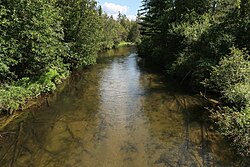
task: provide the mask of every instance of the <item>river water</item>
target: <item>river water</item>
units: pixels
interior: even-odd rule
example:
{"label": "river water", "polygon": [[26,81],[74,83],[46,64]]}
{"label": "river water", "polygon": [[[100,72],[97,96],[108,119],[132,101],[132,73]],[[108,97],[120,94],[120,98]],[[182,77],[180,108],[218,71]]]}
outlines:
{"label": "river water", "polygon": [[1,137],[0,156],[0,167],[7,167],[175,167],[232,166],[232,156],[225,141],[208,127],[200,99],[186,91],[182,91],[177,85],[166,80],[161,75],[151,72],[144,67],[142,62],[133,48],[121,48],[101,54],[97,65],[75,73],[59,87],[58,91],[49,97],[46,104],[21,114],[4,130],[9,133]]}

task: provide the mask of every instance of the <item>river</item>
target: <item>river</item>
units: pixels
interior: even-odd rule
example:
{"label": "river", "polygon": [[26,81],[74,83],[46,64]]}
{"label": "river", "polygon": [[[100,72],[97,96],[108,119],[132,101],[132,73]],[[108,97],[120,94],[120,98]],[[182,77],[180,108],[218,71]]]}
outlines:
{"label": "river", "polygon": [[57,91],[47,99],[46,104],[21,113],[16,119],[5,128],[6,134],[0,140],[0,167],[7,167],[178,167],[211,167],[220,167],[233,166],[233,156],[224,140],[214,132],[207,122],[203,110],[201,100],[187,91],[180,89],[174,82],[170,82],[160,75],[149,70],[145,67],[133,48],[122,48],[102,53],[96,65],[75,73],[61,85]]}

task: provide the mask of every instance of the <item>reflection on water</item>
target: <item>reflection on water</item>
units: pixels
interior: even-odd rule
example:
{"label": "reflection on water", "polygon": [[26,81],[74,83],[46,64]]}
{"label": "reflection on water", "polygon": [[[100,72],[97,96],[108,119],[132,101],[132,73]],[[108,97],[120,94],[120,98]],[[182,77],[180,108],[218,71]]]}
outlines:
{"label": "reflection on water", "polygon": [[[178,90],[173,84],[165,82],[159,75],[142,70],[138,65],[139,59],[133,50],[126,48],[114,51],[110,51],[99,59],[99,64],[86,70],[74,74],[65,84],[62,90],[50,97],[48,106],[43,106],[35,111],[27,112],[18,120],[7,128],[6,131],[15,132],[5,136],[0,147],[0,161],[1,167],[99,167],[156,167],[167,166],[171,167],[180,166],[194,167],[211,166],[233,166],[230,152],[219,137],[208,128],[202,120],[202,109],[199,99]],[[117,56],[109,57],[112,55],[121,55]]]}

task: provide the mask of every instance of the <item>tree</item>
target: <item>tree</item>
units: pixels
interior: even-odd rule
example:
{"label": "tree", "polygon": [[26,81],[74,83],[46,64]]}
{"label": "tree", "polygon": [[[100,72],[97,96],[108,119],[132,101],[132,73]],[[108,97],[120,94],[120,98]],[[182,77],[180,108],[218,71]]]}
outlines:
{"label": "tree", "polygon": [[127,36],[128,41],[135,43],[138,43],[136,44],[140,43],[140,37],[139,24],[137,22],[133,21],[132,24],[132,25],[128,33],[128,38]]}
{"label": "tree", "polygon": [[64,54],[64,46],[61,41],[63,38],[63,33],[61,27],[61,18],[55,5],[55,0],[48,1],[44,0],[39,1],[19,0],[4,0],[0,2],[1,10],[1,39],[0,43],[2,52],[0,54],[0,58],[2,62],[2,69],[7,70],[7,75],[13,79],[16,78],[35,76],[39,75],[55,64],[61,64],[60,56]]}
{"label": "tree", "polygon": [[174,0],[143,0],[140,23],[141,29],[142,41],[139,47],[139,55],[144,58],[152,64],[163,69],[166,73],[183,81],[190,81],[190,85],[198,91],[203,90],[215,91],[226,106],[222,109],[213,111],[213,115],[217,114],[216,120],[223,135],[230,137],[240,154],[249,155],[249,140],[248,138],[250,117],[249,110],[249,62],[250,40],[250,31],[249,27],[250,23],[250,0],[244,0]]}
{"label": "tree", "polygon": [[58,0],[57,4],[61,9],[61,14],[63,17],[63,21],[64,41],[69,48],[70,52],[69,51],[70,56],[64,56],[64,62],[70,64],[71,68],[89,65],[95,63],[95,60],[97,52],[100,48],[100,39],[101,33],[100,18],[96,9],[96,2],[92,0]]}

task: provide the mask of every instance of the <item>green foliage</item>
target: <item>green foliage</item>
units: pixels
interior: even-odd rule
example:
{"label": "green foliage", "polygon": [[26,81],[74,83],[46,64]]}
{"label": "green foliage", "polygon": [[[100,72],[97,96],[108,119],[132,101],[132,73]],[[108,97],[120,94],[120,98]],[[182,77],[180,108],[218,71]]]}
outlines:
{"label": "green foliage", "polygon": [[228,102],[232,104],[235,104],[239,106],[250,106],[250,84],[248,83],[238,83],[234,85],[232,85],[227,89],[223,92],[223,96],[226,100]]}
{"label": "green foliage", "polygon": [[146,58],[147,58],[151,57],[149,56],[152,55],[153,43],[152,39],[148,37],[144,37],[143,39],[142,37],[142,41],[141,43],[138,47],[138,50],[139,56]]}
{"label": "green foliage", "polygon": [[132,45],[134,44],[131,42],[130,42],[121,41],[118,45],[117,47],[122,47]]}
{"label": "green foliage", "polygon": [[232,48],[230,54],[222,58],[217,66],[214,67],[211,76],[210,80],[215,86],[221,90],[223,90],[229,88],[230,86],[241,82],[248,83],[250,82],[250,68],[249,55],[245,52],[247,51],[236,49],[237,48]]}
{"label": "green foliage", "polygon": [[213,60],[218,62],[220,59],[220,58],[229,53],[229,48],[233,47],[235,44],[235,42],[236,38],[230,32],[225,29],[224,30],[224,25],[222,25],[218,24],[220,25],[215,25],[205,33],[202,36],[199,43],[196,44],[196,47],[200,46],[200,51],[199,51],[201,56],[207,58],[213,59]]}
{"label": "green foliage", "polygon": [[42,74],[50,65],[60,61],[59,57],[64,54],[64,46],[61,41],[63,37],[63,33],[60,24],[62,19],[59,14],[57,9],[55,6],[55,0],[48,1],[44,0],[38,1],[19,0],[15,0],[7,1],[3,0],[0,5],[4,8],[5,13],[1,16],[1,22],[3,25],[1,29],[2,32],[0,44],[2,49],[1,58],[4,64],[6,64],[9,68],[10,73],[11,73],[18,78],[29,76],[34,76]]}
{"label": "green foliage", "polygon": [[172,33],[178,34],[184,37],[184,42],[190,45],[191,44],[200,40],[202,34],[208,30],[211,27],[212,23],[212,17],[208,14],[199,15],[194,11],[189,12],[191,13],[186,14],[181,22],[175,23],[173,24],[173,28],[171,28]]}
{"label": "green foliage", "polygon": [[241,110],[240,112],[234,109],[232,109],[228,107],[224,107],[223,109],[217,110],[212,110],[212,115],[211,115],[214,120],[216,120],[216,124],[217,124],[222,135],[226,136],[230,141],[232,141],[231,145],[236,149],[238,153],[244,156],[249,156],[250,154],[250,144],[249,146],[250,140],[249,136],[250,130],[250,108],[246,108]]}
{"label": "green foliage", "polygon": [[19,109],[20,105],[24,104],[25,101],[27,96],[29,95],[29,93],[25,88],[18,86],[7,86],[3,88],[0,88],[0,110],[5,109],[7,109],[10,114],[12,114],[13,111]]}
{"label": "green foliage", "polygon": [[232,48],[230,54],[222,58],[218,65],[214,67],[213,68],[210,79],[208,81],[208,85],[213,89],[221,93],[223,98],[227,101],[231,103],[236,104],[240,106],[246,106],[250,105],[250,61],[250,57],[245,50],[241,50],[234,48]]}
{"label": "green foliage", "polygon": [[48,93],[56,89],[56,84],[60,84],[64,78],[68,76],[70,70],[91,65],[96,63],[97,53],[102,49],[111,48],[118,45],[122,41],[126,41],[128,37],[128,33],[132,32],[131,26],[137,27],[136,22],[129,21],[126,16],[120,14],[118,19],[116,20],[103,13],[101,7],[97,8],[97,2],[94,0],[41,0],[2,0],[0,3],[0,111],[5,110],[10,113],[25,104],[27,99],[37,97],[43,93]]}
{"label": "green foliage", "polygon": [[122,34],[124,30],[118,22],[111,17],[109,17],[105,14],[103,15],[102,16],[102,23],[103,27],[102,31],[102,35],[101,39],[102,39],[101,45],[102,49],[110,49],[118,44],[122,41],[121,34]]}
{"label": "green foliage", "polygon": [[118,47],[119,44],[123,42],[127,42],[138,43],[140,40],[138,25],[139,24],[135,21],[130,21],[126,16],[126,15],[119,14],[119,15],[116,21],[112,16],[110,17],[105,14],[105,13],[101,15],[101,23],[102,27],[101,38],[101,49],[110,49],[114,47]]}
{"label": "green foliage", "polygon": [[96,2],[91,0],[84,0],[70,1],[58,0],[57,4],[59,5],[61,14],[63,17],[63,22],[62,22],[64,33],[64,41],[66,42],[69,49],[69,55],[63,55],[63,62],[70,64],[70,68],[75,68],[93,64],[95,63],[96,55],[100,48],[100,42],[101,32],[100,19],[97,11],[96,10]]}
{"label": "green foliage", "polygon": [[47,73],[44,74],[39,78],[38,83],[41,84],[43,89],[42,90],[43,93],[54,91],[56,88],[55,81],[58,80],[56,79],[60,77],[59,73],[55,70],[54,69],[50,69]]}
{"label": "green foliage", "polygon": [[[201,58],[198,48],[196,46],[199,41],[201,38],[202,34],[208,30],[211,26],[213,21],[212,20],[211,16],[207,14],[199,15],[194,11],[191,12],[185,15],[182,21],[177,23],[174,23],[173,26],[170,31],[174,34],[177,34],[182,37],[182,40],[180,45],[182,45],[182,49],[175,55],[172,64],[170,64],[168,69],[167,70],[169,74],[174,75],[180,77],[184,77],[188,74],[192,74],[192,76],[198,83],[199,81],[198,80],[204,79],[204,78],[211,63],[210,60],[209,60],[205,58]],[[195,60],[197,61],[192,61]]]}
{"label": "green foliage", "polygon": [[9,85],[7,85],[0,87],[0,111],[6,111],[10,114],[11,114],[16,110],[21,109],[23,105],[27,102],[27,100],[31,98],[35,98],[39,96],[43,93],[48,93],[55,90],[56,88],[56,84],[62,83],[61,82],[63,78],[64,80],[68,73],[66,72],[62,72],[58,71],[55,69],[50,69],[39,77],[39,80],[30,80],[30,78],[26,77],[23,78],[18,80],[19,81],[14,82]]}
{"label": "green foliage", "polygon": [[138,44],[142,41],[140,41],[140,37],[139,24],[137,22],[133,22],[130,24],[132,24],[127,36],[128,41],[132,42],[133,43]]}
{"label": "green foliage", "polygon": [[0,110],[5,110],[11,113],[15,110],[19,109],[24,103],[25,105],[27,99],[39,96],[43,92],[54,90],[55,88],[54,80],[50,77],[43,84],[36,81],[43,77],[48,70],[47,76],[50,76],[52,66],[59,68],[63,71],[67,71],[66,66],[63,62],[62,56],[67,55],[67,51],[64,43],[62,42],[63,38],[63,30],[61,24],[63,18],[59,15],[59,10],[56,6],[56,1],[54,0],[49,1],[45,0],[36,1],[20,0],[3,0],[0,4],[0,33],[1,31],[0,40],[0,77],[1,81],[0,96]]}
{"label": "green foliage", "polygon": [[[240,111],[237,117],[242,120],[245,110],[248,110],[250,103],[250,62],[249,58],[250,44],[250,0],[244,0],[238,1],[226,0],[215,1],[211,0],[199,0],[195,1],[191,0],[180,0],[172,1],[164,0],[160,1],[152,0],[142,0],[143,3],[139,19],[141,35],[141,43],[138,48],[139,55],[158,67],[164,67],[164,71],[183,82],[184,80],[191,81],[192,86],[204,90],[204,86],[219,95],[224,104],[230,107],[234,106]],[[217,121],[221,124],[220,128],[229,128],[228,133],[237,133],[239,130],[239,136],[235,141],[234,145],[238,146],[240,152],[249,152],[249,140],[247,137],[249,130],[249,122],[241,121],[242,126],[246,126],[248,130],[241,131],[238,125],[234,125],[230,126],[230,121],[223,121],[224,117],[218,117]],[[224,109],[220,111],[222,116],[226,113],[228,109]],[[233,115],[228,114],[228,119]],[[224,136],[230,137],[229,134]]]}

